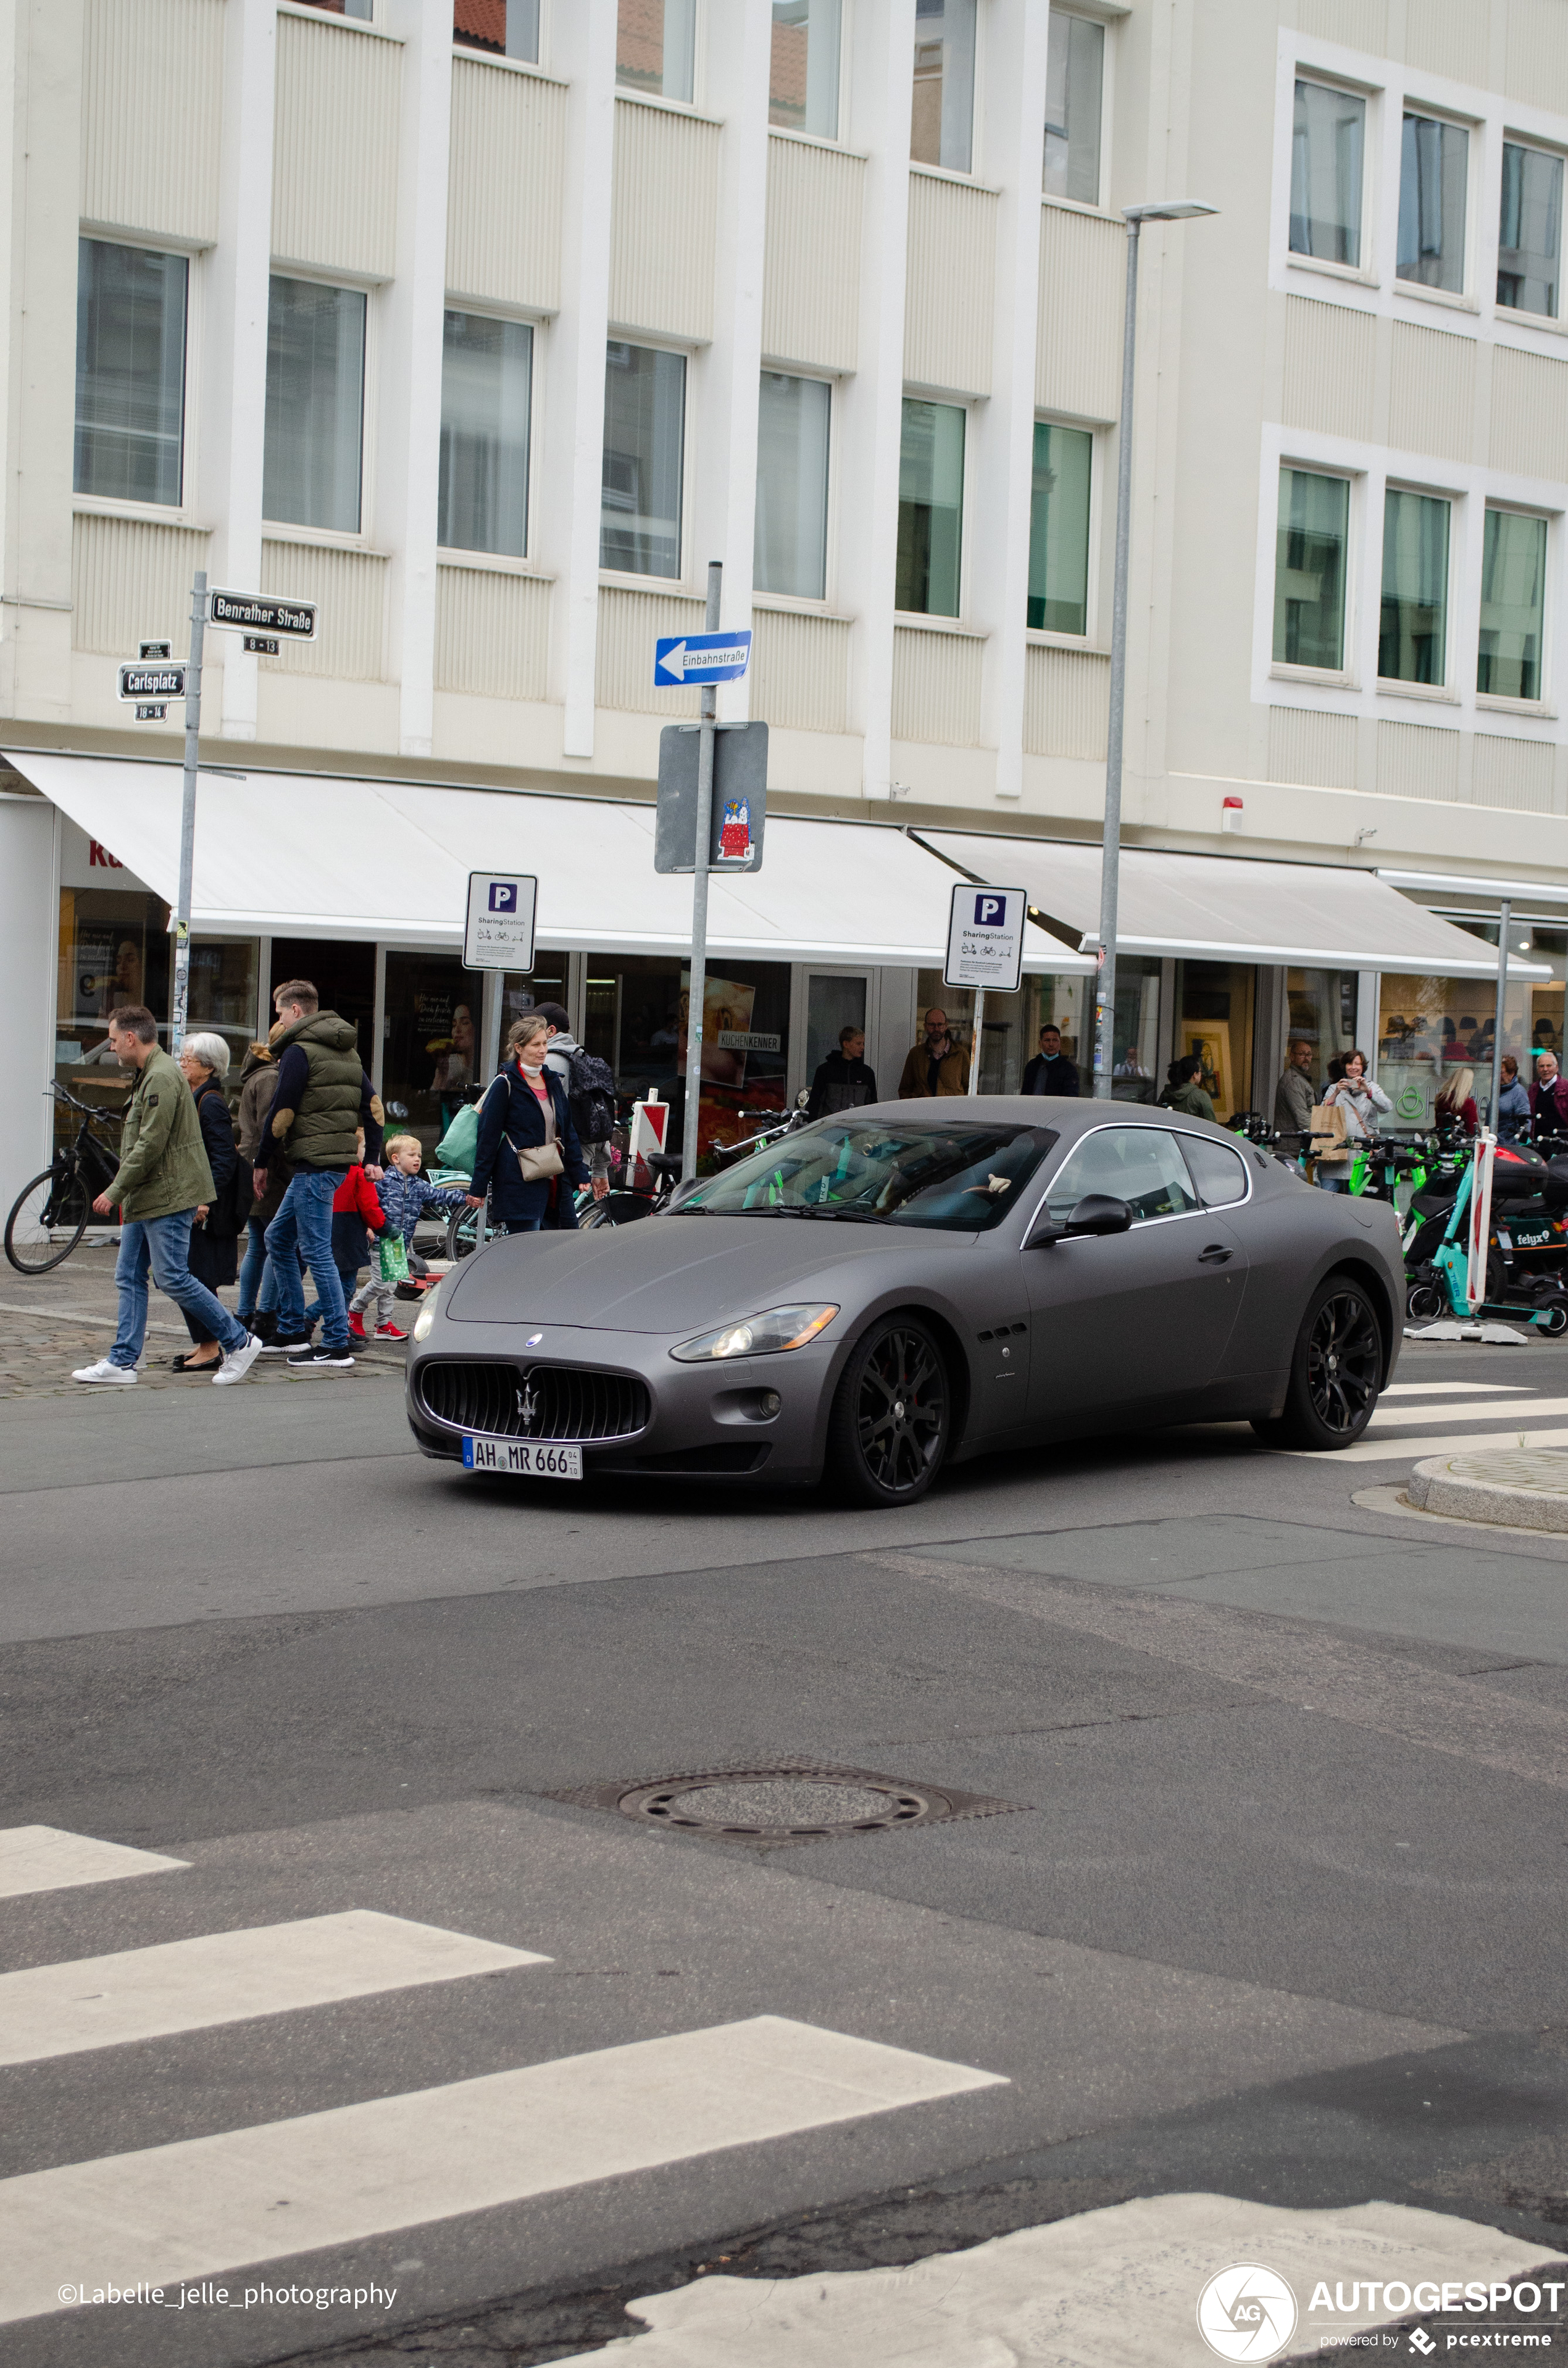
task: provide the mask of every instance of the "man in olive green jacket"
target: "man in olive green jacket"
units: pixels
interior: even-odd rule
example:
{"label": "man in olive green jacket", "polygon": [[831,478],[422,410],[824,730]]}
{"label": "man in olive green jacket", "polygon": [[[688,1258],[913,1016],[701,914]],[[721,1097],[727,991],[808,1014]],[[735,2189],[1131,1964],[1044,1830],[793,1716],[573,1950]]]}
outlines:
{"label": "man in olive green jacket", "polygon": [[109,1014],[108,1041],[117,1060],[135,1073],[136,1081],[124,1118],[119,1167],[92,1207],[101,1218],[119,1209],[123,1229],[116,1270],[119,1326],[108,1356],[73,1373],[79,1383],[111,1386],[134,1384],[147,1326],[149,1269],[158,1288],[201,1324],[206,1338],[217,1338],[224,1353],[213,1383],[229,1384],[243,1378],[262,1348],[188,1269],[192,1218],[206,1214],[215,1192],[194,1099],[180,1067],[158,1046],[156,1022],[145,1007],[128,1004]]}

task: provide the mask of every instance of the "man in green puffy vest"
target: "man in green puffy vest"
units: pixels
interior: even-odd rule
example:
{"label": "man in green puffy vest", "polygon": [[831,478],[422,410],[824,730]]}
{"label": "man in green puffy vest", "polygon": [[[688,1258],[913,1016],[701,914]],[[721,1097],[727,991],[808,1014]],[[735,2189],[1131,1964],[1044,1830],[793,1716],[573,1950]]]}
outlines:
{"label": "man in green puffy vest", "polygon": [[[291,1179],[265,1238],[278,1286],[277,1332],[266,1353],[288,1355],[290,1370],[311,1372],[352,1367],[346,1303],[331,1249],[334,1197],[359,1154],[361,1135],[368,1164],[380,1158],[381,1106],[358,1055],[356,1028],[334,1012],[320,1010],[316,988],[307,980],[292,980],[276,989],[273,1001],[282,1026],[272,1045],[278,1068],[274,1096],[260,1140],[280,1144]],[[323,1314],[322,1340],[313,1346],[304,1322],[301,1258],[309,1266]],[[266,1180],[265,1163],[256,1168],[258,1198]]]}

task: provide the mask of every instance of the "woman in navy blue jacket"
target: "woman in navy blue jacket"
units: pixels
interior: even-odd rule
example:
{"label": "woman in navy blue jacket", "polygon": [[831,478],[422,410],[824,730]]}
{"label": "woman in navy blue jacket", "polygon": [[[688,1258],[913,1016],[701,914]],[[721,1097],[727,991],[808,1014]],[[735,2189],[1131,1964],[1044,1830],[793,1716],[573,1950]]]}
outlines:
{"label": "woman in navy blue jacket", "polygon": [[[515,1023],[508,1036],[505,1065],[487,1090],[480,1110],[476,1152],[469,1198],[470,1205],[481,1208],[488,1192],[492,1201],[492,1223],[509,1234],[548,1228],[576,1229],[573,1189],[588,1182],[589,1175],[562,1081],[544,1065],[549,1023],[532,1014]],[[514,1148],[538,1147],[553,1139],[562,1161],[562,1174],[525,1183]]]}

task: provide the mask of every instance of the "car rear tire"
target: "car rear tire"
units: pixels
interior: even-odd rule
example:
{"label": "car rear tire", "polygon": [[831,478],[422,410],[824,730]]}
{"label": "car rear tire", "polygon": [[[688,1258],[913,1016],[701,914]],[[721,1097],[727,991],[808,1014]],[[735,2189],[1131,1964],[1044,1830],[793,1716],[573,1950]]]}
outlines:
{"label": "car rear tire", "polygon": [[835,1491],[848,1503],[890,1508],[915,1503],[927,1492],[942,1464],[950,1437],[952,1399],[945,1359],[932,1333],[915,1318],[898,1315],[872,1326],[854,1347],[838,1383],[829,1417],[826,1472]]}
{"label": "car rear tire", "polygon": [[1314,1292],[1297,1336],[1284,1411],[1278,1419],[1255,1418],[1252,1428],[1262,1441],[1272,1448],[1324,1452],[1349,1447],[1363,1434],[1375,1408],[1382,1373],[1383,1346],[1379,1317],[1367,1290],[1343,1273],[1328,1277]]}

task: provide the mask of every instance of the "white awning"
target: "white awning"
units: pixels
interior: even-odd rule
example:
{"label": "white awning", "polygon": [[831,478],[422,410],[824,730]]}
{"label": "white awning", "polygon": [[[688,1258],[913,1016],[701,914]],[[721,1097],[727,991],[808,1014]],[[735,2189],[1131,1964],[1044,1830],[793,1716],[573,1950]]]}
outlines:
{"label": "white awning", "polygon": [[[1370,871],[1124,848],[1120,858],[1118,944],[1122,951],[1246,962],[1477,977],[1495,975],[1496,951],[1405,896]],[[1101,852],[1098,845],[920,829],[914,836],[979,882],[1023,885],[1034,908],[1077,937],[1099,929]],[[1548,976],[1550,972],[1512,958],[1509,970],[1516,977]]]}
{"label": "white awning", "polygon": [[[691,879],[653,872],[654,805],[604,799],[203,768],[199,783],[191,926],[199,931],[368,939],[445,947],[461,944],[469,871],[490,869],[538,875],[538,940],[547,947],[678,955],[690,948]],[[763,867],[756,874],[712,876],[708,944],[713,952],[767,960],[849,962],[914,968],[942,963],[954,871],[893,825],[769,816]],[[182,771],[172,764],[22,752],[7,761],[166,901],[177,895]],[[1094,965],[1031,927],[1026,971],[1083,972]]]}

